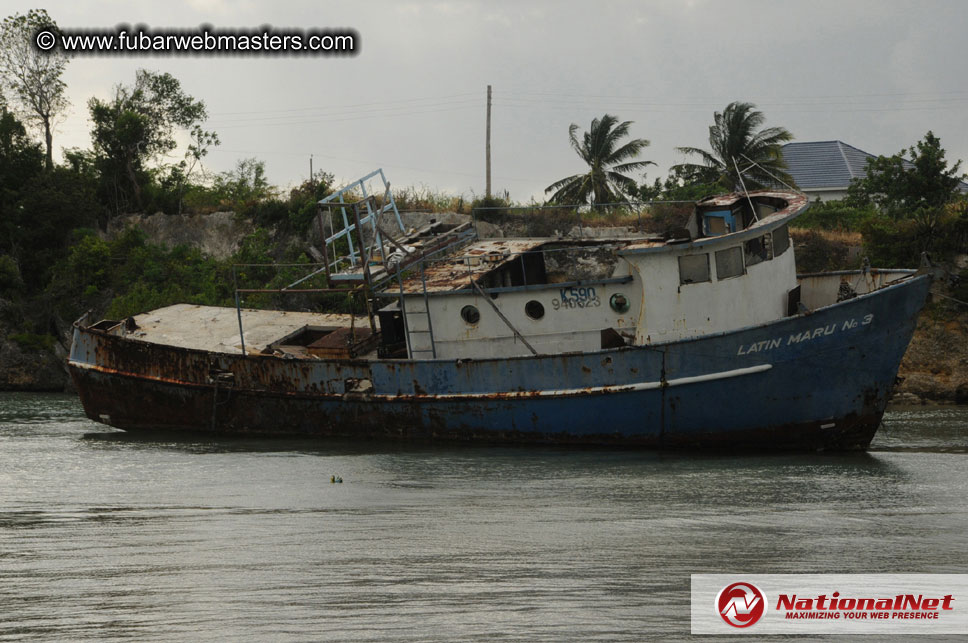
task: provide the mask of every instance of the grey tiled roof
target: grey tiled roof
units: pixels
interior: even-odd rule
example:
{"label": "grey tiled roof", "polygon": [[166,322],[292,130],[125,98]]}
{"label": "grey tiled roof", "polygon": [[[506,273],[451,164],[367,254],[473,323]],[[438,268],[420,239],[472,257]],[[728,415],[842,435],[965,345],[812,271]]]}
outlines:
{"label": "grey tiled roof", "polygon": [[866,177],[866,160],[875,156],[840,141],[812,142],[788,143],[782,147],[781,151],[789,173],[801,189],[846,188],[853,179]]}
{"label": "grey tiled roof", "polygon": [[[875,156],[838,140],[830,141],[789,143],[781,147],[781,151],[789,173],[801,190],[832,189],[845,189],[853,179],[866,177],[866,160]],[[968,183],[961,181],[957,189],[963,193],[968,193]],[[910,161],[903,160],[905,167],[912,168]]]}

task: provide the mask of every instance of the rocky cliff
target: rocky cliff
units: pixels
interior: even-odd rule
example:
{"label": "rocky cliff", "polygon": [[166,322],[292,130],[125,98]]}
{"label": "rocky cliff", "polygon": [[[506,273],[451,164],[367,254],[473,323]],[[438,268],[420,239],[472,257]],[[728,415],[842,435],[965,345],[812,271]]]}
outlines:
{"label": "rocky cliff", "polygon": [[899,383],[895,390],[895,401],[899,403],[924,403],[931,402],[968,404],[968,311],[954,314],[937,314],[936,305],[930,305],[920,317],[914,337],[903,359],[899,373]]}
{"label": "rocky cliff", "polygon": [[137,227],[144,231],[150,242],[170,248],[179,245],[185,245],[197,248],[204,253],[217,259],[224,259],[230,256],[237,250],[242,239],[255,229],[252,223],[241,219],[232,212],[217,212],[209,214],[168,215],[161,213],[150,215],[129,215],[117,218],[109,225],[107,233],[109,237],[119,234],[129,227]]}
{"label": "rocky cliff", "polygon": [[71,388],[70,380],[65,363],[67,352],[59,345],[55,345],[53,349],[42,347],[32,347],[13,340],[8,336],[0,336],[0,391],[65,391]]}

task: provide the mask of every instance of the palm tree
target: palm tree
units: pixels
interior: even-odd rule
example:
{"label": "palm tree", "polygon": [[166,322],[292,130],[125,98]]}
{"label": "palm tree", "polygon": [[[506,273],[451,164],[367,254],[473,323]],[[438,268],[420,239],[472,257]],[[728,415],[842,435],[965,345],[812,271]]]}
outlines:
{"label": "palm tree", "polygon": [[[765,122],[765,116],[752,103],[732,102],[720,113],[714,112],[714,124],[709,129],[709,140],[712,151],[689,147],[676,148],[680,153],[701,156],[703,164],[680,164],[672,168],[698,182],[719,182],[724,188],[732,190],[740,189],[744,183],[747,188],[775,185],[778,180],[794,186],[793,178],[787,173],[780,149],[782,144],[793,139],[793,135],[784,128],[777,126],[756,131]],[[739,180],[742,172],[743,183]]]}
{"label": "palm tree", "polygon": [[606,114],[601,118],[592,120],[590,129],[584,134],[580,142],[576,135],[579,127],[576,123],[569,126],[570,144],[589,167],[588,173],[574,175],[555,182],[545,189],[545,193],[555,191],[548,201],[557,203],[578,204],[590,203],[591,205],[608,203],[627,202],[625,195],[637,189],[635,181],[623,173],[643,168],[654,163],[650,161],[633,161],[640,151],[651,143],[646,139],[634,139],[620,145],[620,140],[627,136],[631,120],[619,123],[615,116]]}

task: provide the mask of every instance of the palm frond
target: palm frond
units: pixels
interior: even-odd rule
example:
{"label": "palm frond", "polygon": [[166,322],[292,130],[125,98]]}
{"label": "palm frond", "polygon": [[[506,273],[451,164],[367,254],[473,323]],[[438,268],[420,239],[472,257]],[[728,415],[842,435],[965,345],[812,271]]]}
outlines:
{"label": "palm frond", "polygon": [[590,128],[578,138],[579,126],[573,123],[569,128],[569,140],[572,147],[589,168],[587,173],[574,175],[555,182],[545,189],[545,193],[554,192],[549,198],[550,202],[580,204],[589,203],[594,204],[625,200],[621,194],[635,189],[635,181],[622,173],[641,169],[655,163],[634,160],[644,148],[651,144],[645,139],[634,139],[621,144],[628,135],[632,121],[619,122],[618,117],[605,113],[602,117],[593,119]]}
{"label": "palm frond", "polygon": [[652,161],[636,161],[612,166],[611,170],[623,173],[644,169],[645,167],[657,165]]}
{"label": "palm frond", "polygon": [[615,164],[638,156],[642,149],[650,145],[649,141],[645,139],[633,139],[611,152],[604,160],[609,164]]}
{"label": "palm frond", "polygon": [[769,177],[771,173],[785,181],[790,176],[783,171],[785,167],[780,152],[780,146],[793,138],[792,134],[781,126],[759,130],[766,118],[751,102],[731,102],[722,112],[714,112],[714,122],[709,128],[709,140],[711,151],[694,148],[677,148],[681,153],[700,157],[705,166],[694,164],[682,164],[675,167],[688,176],[698,176],[716,167],[718,173],[718,180],[728,186],[739,187],[740,177],[735,163],[747,158],[762,167],[753,166],[743,171],[742,175],[747,187],[775,184],[775,179]]}

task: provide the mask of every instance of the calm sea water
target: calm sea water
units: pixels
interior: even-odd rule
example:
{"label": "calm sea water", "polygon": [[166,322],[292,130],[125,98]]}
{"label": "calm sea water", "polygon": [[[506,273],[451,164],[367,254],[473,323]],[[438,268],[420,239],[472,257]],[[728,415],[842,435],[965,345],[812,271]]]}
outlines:
{"label": "calm sea water", "polygon": [[439,447],[365,443],[190,438],[137,439],[85,420],[75,396],[0,393],[0,640],[376,640],[639,640],[689,636],[689,574],[697,572],[881,572],[968,573],[968,408],[926,407],[891,410],[869,454],[738,456],[547,448]]}

